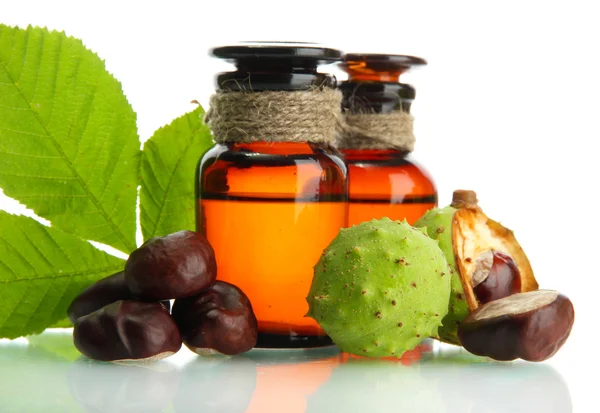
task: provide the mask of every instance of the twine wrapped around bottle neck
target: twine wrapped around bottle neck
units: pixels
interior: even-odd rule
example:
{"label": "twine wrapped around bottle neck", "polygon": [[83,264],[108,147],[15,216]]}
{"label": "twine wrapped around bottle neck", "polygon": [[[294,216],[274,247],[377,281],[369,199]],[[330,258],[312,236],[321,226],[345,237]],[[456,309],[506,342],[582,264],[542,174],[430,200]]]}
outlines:
{"label": "twine wrapped around bottle neck", "polygon": [[248,143],[257,142],[300,142],[333,143],[337,137],[341,122],[341,105],[342,95],[340,91],[326,88],[322,89],[316,88],[310,90],[296,91],[220,91],[210,97],[210,108],[206,115],[205,120],[213,132],[213,138],[217,143],[232,142]]}
{"label": "twine wrapped around bottle neck", "polygon": [[413,152],[415,143],[415,137],[413,133],[413,116],[406,112],[399,110],[388,113],[356,113],[346,112],[344,115],[344,129],[343,134],[337,144],[340,149],[395,149],[408,152]]}

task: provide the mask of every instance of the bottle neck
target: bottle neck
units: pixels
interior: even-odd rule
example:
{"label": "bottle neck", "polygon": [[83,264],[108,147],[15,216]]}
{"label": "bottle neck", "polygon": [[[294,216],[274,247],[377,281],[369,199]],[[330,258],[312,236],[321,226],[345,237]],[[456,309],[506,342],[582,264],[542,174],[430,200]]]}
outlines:
{"label": "bottle neck", "polygon": [[384,114],[399,110],[409,113],[411,106],[416,94],[414,87],[408,84],[398,83],[376,82],[365,82],[348,81],[340,83],[340,89],[343,94],[343,98],[342,105],[343,109],[352,113],[379,113]]}
{"label": "bottle neck", "polygon": [[334,88],[337,83],[335,76],[330,74],[318,73],[316,67],[308,67],[287,62],[276,61],[271,64],[263,63],[259,66],[253,63],[248,63],[240,62],[236,71],[217,74],[216,81],[216,89],[219,91],[251,91],[255,92],[266,91],[296,91],[305,90],[317,87],[320,88]]}

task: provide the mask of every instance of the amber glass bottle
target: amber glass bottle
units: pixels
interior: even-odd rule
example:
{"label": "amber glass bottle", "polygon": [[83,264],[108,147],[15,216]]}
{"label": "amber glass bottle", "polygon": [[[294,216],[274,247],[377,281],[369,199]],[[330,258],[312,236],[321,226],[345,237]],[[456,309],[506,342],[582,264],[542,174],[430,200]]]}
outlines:
{"label": "amber glass bottle", "polygon": [[[362,146],[358,148],[349,147],[342,142],[341,147],[348,167],[349,189],[349,226],[376,218],[387,217],[396,220],[406,219],[411,225],[426,211],[437,205],[437,192],[433,180],[426,171],[411,158],[409,150],[392,146],[372,148]],[[411,67],[426,64],[424,60],[417,57],[398,55],[362,54],[347,54],[341,67],[348,73],[348,80],[341,83],[340,88],[344,95],[343,106],[346,113],[369,113],[386,114],[399,110],[409,113],[411,104],[415,96],[415,90],[411,85],[399,83],[399,77]]]}
{"label": "amber glass bottle", "polygon": [[[258,347],[288,348],[330,345],[331,341],[313,319],[305,317],[308,307],[305,298],[312,280],[313,268],[323,250],[347,223],[347,189],[346,168],[339,153],[329,144],[304,141],[285,142],[277,141],[244,143],[225,141],[217,144],[203,156],[199,163],[197,175],[197,229],[205,234],[215,250],[218,268],[218,279],[236,284],[249,296],[259,324]],[[319,63],[339,61],[341,53],[335,50],[304,45],[288,46],[280,44],[264,45],[249,45],[215,48],[211,54],[236,64],[237,70],[217,75],[217,90],[229,93],[263,93],[267,91],[301,91],[335,87],[334,76],[316,72]]]}

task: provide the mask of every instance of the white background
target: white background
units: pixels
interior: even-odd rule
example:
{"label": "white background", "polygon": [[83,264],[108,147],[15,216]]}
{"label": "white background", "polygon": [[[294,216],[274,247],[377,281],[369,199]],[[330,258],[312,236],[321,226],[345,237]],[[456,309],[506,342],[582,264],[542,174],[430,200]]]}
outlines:
{"label": "white background", "polygon": [[[486,213],[513,229],[529,256],[541,286],[562,291],[574,300],[578,317],[572,338],[563,351],[552,360],[568,379],[577,411],[592,411],[593,390],[583,376],[599,366],[593,353],[599,337],[597,303],[600,299],[599,241],[600,237],[599,199],[600,157],[596,150],[600,136],[600,26],[595,1],[439,1],[352,2],[348,1],[176,1],[132,1],[0,0],[0,23],[24,26],[31,24],[64,31],[79,38],[106,60],[107,67],[120,81],[138,116],[140,136],[144,141],[157,128],[192,108],[189,102],[195,98],[205,105],[212,90],[213,74],[220,66],[206,55],[210,47],[241,40],[318,41],[348,52],[379,52],[417,55],[426,58],[430,65],[404,77],[418,89],[413,111],[416,118],[417,149],[414,155],[434,175],[440,194],[440,205],[448,204],[453,188],[474,188]],[[15,211],[15,204],[0,196],[0,206]]]}

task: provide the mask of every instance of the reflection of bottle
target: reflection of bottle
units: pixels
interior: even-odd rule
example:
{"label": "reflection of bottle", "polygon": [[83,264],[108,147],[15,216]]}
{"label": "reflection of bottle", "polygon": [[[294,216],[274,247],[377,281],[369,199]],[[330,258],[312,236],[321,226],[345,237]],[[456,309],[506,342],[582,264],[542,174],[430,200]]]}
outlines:
{"label": "reflection of bottle", "polygon": [[415,96],[415,90],[411,85],[398,83],[399,76],[413,66],[424,65],[425,61],[416,57],[396,55],[360,54],[347,54],[344,59],[343,68],[349,75],[348,81],[341,83],[340,88],[344,94],[343,104],[349,129],[339,144],[348,166],[349,192],[349,226],[376,218],[388,217],[394,220],[406,219],[411,225],[426,211],[437,205],[437,193],[434,183],[426,171],[409,157],[414,145],[414,137],[412,133],[412,119],[409,114],[411,104]]}
{"label": "reflection of bottle", "polygon": [[335,77],[317,72],[318,63],[338,61],[341,53],[335,50],[307,45],[288,46],[284,44],[264,45],[247,44],[213,49],[213,55],[233,62],[237,67],[236,71],[219,74],[217,78],[218,93],[212,97],[208,117],[217,145],[207,152],[199,163],[197,189],[197,230],[206,234],[215,251],[218,267],[218,279],[236,284],[249,296],[259,324],[258,347],[307,347],[332,344],[323,331],[313,319],[305,317],[308,308],[305,298],[312,280],[313,268],[323,250],[347,222],[347,186],[345,165],[331,145],[335,137],[336,123],[340,116],[341,94],[333,89]]}
{"label": "reflection of bottle", "polygon": [[[307,406],[307,399],[318,390],[320,386],[328,381],[334,368],[342,362],[343,356],[337,348],[311,350],[300,353],[291,351],[284,351],[275,353],[254,351],[248,354],[257,364],[257,374],[256,389],[246,413],[268,413],[272,412],[305,413]],[[331,410],[330,413],[338,410]]]}
{"label": "reflection of bottle", "polygon": [[175,412],[241,413],[246,412],[256,386],[257,378],[257,368],[254,362],[242,356],[227,358],[217,356],[213,358],[207,357],[195,358],[187,363],[183,368],[180,385],[174,400]]}
{"label": "reflection of bottle", "polygon": [[572,406],[569,388],[559,372],[546,363],[494,362],[488,359],[472,355],[463,350],[451,350],[435,355],[420,366],[423,375],[430,379],[439,381],[439,388],[444,405],[453,406],[452,412],[483,412],[488,413],[549,412],[572,413]]}
{"label": "reflection of bottle", "polygon": [[173,366],[165,362],[160,362],[149,364],[115,364],[94,362],[83,358],[71,366],[67,375],[67,379],[72,396],[89,412],[149,413],[162,411],[171,403],[178,384],[179,373]]}

